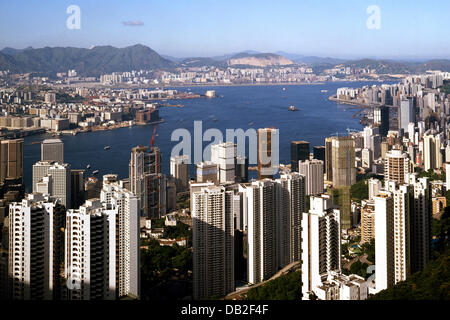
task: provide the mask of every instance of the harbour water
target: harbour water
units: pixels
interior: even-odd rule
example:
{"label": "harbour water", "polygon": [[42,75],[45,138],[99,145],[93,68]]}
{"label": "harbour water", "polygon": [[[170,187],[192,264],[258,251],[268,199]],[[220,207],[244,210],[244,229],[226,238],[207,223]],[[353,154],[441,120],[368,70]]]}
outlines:
{"label": "harbour water", "polygon": [[[280,163],[289,163],[290,153],[290,140],[308,140],[312,146],[324,144],[324,138],[338,133],[345,134],[348,129],[362,129],[358,119],[352,118],[355,109],[327,100],[340,87],[358,87],[375,84],[370,82],[344,82],[319,85],[264,86],[198,87],[190,88],[193,93],[203,93],[207,90],[216,90],[217,98],[207,98],[171,101],[175,104],[183,104],[184,108],[161,107],[160,116],[166,121],[158,125],[155,145],[161,148],[163,156],[163,171],[169,174],[171,149],[179,142],[171,142],[171,133],[178,128],[185,128],[193,133],[194,121],[202,121],[203,132],[210,128],[218,128],[225,137],[226,129],[241,129],[273,127],[280,129]],[[153,125],[146,125],[107,131],[83,133],[73,136],[69,135],[60,137],[64,143],[65,162],[70,163],[74,169],[85,169],[89,163],[91,168],[87,172],[87,176],[91,176],[93,171],[99,170],[98,177],[108,173],[117,173],[121,179],[128,177],[128,166],[131,148],[140,145],[149,145],[153,130]],[[32,165],[40,160],[40,145],[31,143],[51,137],[48,133],[25,138],[24,155],[24,169],[26,190],[31,192]],[[301,110],[294,112],[288,111],[291,105]],[[111,146],[110,150],[105,150],[104,146]],[[194,165],[190,170],[194,174]]]}

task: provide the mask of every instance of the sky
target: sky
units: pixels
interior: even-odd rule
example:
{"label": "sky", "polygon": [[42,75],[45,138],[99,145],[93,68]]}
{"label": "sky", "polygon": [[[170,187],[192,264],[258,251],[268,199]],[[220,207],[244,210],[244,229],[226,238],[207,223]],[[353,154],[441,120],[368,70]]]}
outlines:
{"label": "sky", "polygon": [[[118,0],[0,0],[0,48],[11,47],[20,49],[30,46],[34,48],[64,46],[88,48],[92,46],[107,45],[123,47],[140,43],[148,46],[162,54],[176,57],[213,56],[250,50],[262,52],[283,52],[341,58],[450,58],[450,29],[447,23],[450,10],[450,1],[444,0],[274,0]],[[71,4],[80,7],[80,29],[69,29],[66,22],[70,16],[66,10]],[[366,12],[373,5],[377,6],[377,11]]]}

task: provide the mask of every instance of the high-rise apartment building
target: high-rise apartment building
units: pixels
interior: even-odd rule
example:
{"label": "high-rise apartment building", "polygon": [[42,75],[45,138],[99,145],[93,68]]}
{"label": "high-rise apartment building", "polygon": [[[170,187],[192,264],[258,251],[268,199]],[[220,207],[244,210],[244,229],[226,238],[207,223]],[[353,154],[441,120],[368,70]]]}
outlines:
{"label": "high-rise apartment building", "polygon": [[400,150],[395,150],[395,149],[386,153],[385,161],[384,172],[385,181],[394,181],[398,184],[402,184],[406,182],[407,176],[410,172],[410,168],[411,166],[410,161],[408,155]]}
{"label": "high-rise apartment building", "polygon": [[340,218],[340,214],[339,210],[333,207],[330,195],[323,195],[321,196],[311,196],[310,201],[310,209],[308,213],[304,212],[302,216],[302,220],[301,224],[302,228],[302,253],[301,257],[302,265],[302,299],[308,300],[310,295],[326,280],[330,272],[340,272],[341,266]]}
{"label": "high-rise apartment building", "polygon": [[298,165],[298,172],[306,177],[306,195],[315,195],[323,193],[324,189],[324,163],[320,160],[314,159],[312,160],[300,161]]}
{"label": "high-rise apartment building", "polygon": [[102,202],[112,206],[116,211],[116,219],[115,230],[116,238],[116,297],[120,298],[127,296],[140,297],[140,291],[140,223],[139,198],[130,191],[124,188],[124,182],[117,180],[117,175],[105,175],[103,181],[103,186],[100,197]]}
{"label": "high-rise apartment building", "polygon": [[399,129],[403,129],[404,132],[407,132],[409,123],[413,122],[414,124],[415,120],[415,114],[414,110],[413,101],[410,97],[409,99],[403,99],[400,104],[398,108],[398,127]]}
{"label": "high-rise apartment building", "polygon": [[194,299],[204,299],[212,297],[221,297],[233,291],[235,287],[234,278],[234,232],[233,191],[228,191],[223,187],[210,186],[193,193],[191,200],[193,203],[193,210],[192,212],[193,222],[193,289]]}
{"label": "high-rise apartment building", "polygon": [[11,203],[9,207],[9,272],[11,298],[17,300],[46,300],[61,299],[61,267],[64,254],[64,236],[63,232],[65,217],[65,211],[57,199],[39,194],[29,194],[27,198],[19,202]]}
{"label": "high-rise apartment building", "polygon": [[41,147],[41,161],[50,162],[56,162],[61,164],[64,163],[64,146],[63,142],[59,139],[47,139],[42,142]]}
{"label": "high-rise apartment building", "polygon": [[438,169],[442,167],[441,141],[439,136],[425,135],[423,143],[423,152],[424,170],[427,171],[431,169]]}
{"label": "high-rise apartment building", "polygon": [[65,275],[67,279],[67,290],[66,297],[70,300],[111,300],[116,298],[116,276],[117,272],[116,253],[117,248],[116,243],[116,222],[117,210],[113,209],[112,205],[105,203],[101,203],[99,199],[87,200],[79,209],[71,209],[67,211],[65,235]]}
{"label": "high-rise apartment building", "polygon": [[198,163],[197,166],[196,183],[205,183],[209,181],[214,183],[215,184],[219,184],[218,175],[218,165],[215,163],[208,161]]}
{"label": "high-rise apartment building", "polygon": [[361,207],[361,243],[366,243],[370,241],[375,238],[375,206],[374,202],[369,200],[363,203]]}
{"label": "high-rise apartment building", "polygon": [[298,167],[299,161],[304,161],[309,160],[310,156],[310,146],[309,142],[305,141],[292,141],[291,144],[290,149],[291,171],[296,172],[298,172]]}

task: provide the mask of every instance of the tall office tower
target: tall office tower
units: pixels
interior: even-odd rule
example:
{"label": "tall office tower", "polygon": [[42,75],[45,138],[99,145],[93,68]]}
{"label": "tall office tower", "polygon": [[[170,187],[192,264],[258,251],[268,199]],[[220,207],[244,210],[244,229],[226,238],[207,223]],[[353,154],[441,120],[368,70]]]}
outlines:
{"label": "tall office tower", "polygon": [[303,213],[301,225],[302,229],[302,253],[301,257],[302,279],[302,299],[307,301],[321,283],[326,279],[328,274],[333,271],[340,272],[341,266],[340,217],[340,210],[333,208],[330,195],[323,195],[321,196],[311,196],[310,201],[310,209],[308,213]]}
{"label": "tall office tower", "polygon": [[324,189],[324,178],[323,171],[324,163],[320,160],[314,159],[310,161],[309,160],[303,161],[305,162],[300,161],[298,165],[298,172],[306,177],[306,195],[315,195],[323,193]]}
{"label": "tall office tower", "polygon": [[408,137],[411,142],[414,143],[415,137],[415,124],[416,123],[412,122],[408,124]]}
{"label": "tall office tower", "polygon": [[412,186],[413,190],[413,200],[414,202],[413,209],[410,220],[411,220],[410,234],[411,242],[411,272],[414,273],[423,270],[431,258],[432,225],[432,193],[429,178],[418,178],[416,174],[409,174],[409,182]]}
{"label": "tall office tower", "polygon": [[401,101],[400,105],[398,108],[398,128],[403,129],[405,133],[406,132],[408,131],[408,126],[411,122],[415,123],[415,116],[413,104],[413,101],[410,97],[409,99],[405,99]]}
{"label": "tall office tower", "polygon": [[247,157],[238,155],[236,158],[236,172],[235,174],[237,183],[244,183],[248,182],[248,172],[249,162]]}
{"label": "tall office tower", "polygon": [[269,278],[275,274],[277,270],[276,225],[276,215],[277,209],[275,195],[275,184],[272,180],[267,179],[256,181],[247,186],[240,186],[241,190],[244,194],[243,199],[243,213],[247,218],[247,236],[248,246],[247,250],[248,278],[248,282],[254,284]]}
{"label": "tall office tower", "polygon": [[257,134],[257,138],[258,144],[257,148],[258,156],[258,178],[259,180],[267,178],[273,179],[274,175],[278,172],[279,150],[278,148],[279,144],[279,133],[278,129],[270,128],[265,128],[263,129],[258,129]]}
{"label": "tall office tower", "polygon": [[332,142],[334,137],[328,137],[330,138],[325,138],[325,175],[327,182],[331,182],[333,178],[332,173],[333,166],[332,165]]}
{"label": "tall office tower", "polygon": [[223,143],[217,144],[211,146],[211,162],[217,164],[218,174],[218,179],[219,183],[235,182],[236,169],[236,165],[237,147],[234,143],[230,142]]}
{"label": "tall office tower", "polygon": [[206,161],[207,162],[202,162],[198,164],[197,165],[197,175],[196,182],[199,183],[204,183],[210,181],[214,183],[214,184],[218,184],[219,183],[218,178],[218,169],[217,171],[218,166],[217,164],[212,162]]}
{"label": "tall office tower", "polygon": [[275,198],[276,202],[275,204],[278,211],[276,218],[277,264],[280,269],[291,263],[301,259],[301,221],[302,213],[306,211],[305,176],[294,172],[281,175],[280,179],[276,180]]}
{"label": "tall office tower", "polygon": [[188,190],[190,177],[189,166],[189,155],[183,155],[181,156],[171,157],[170,162],[170,173],[175,179],[176,188],[177,192],[183,192]]}
{"label": "tall office tower", "polygon": [[292,141],[291,144],[290,151],[291,167],[291,171],[296,172],[298,172],[298,167],[299,161],[304,161],[309,160],[310,156],[310,146],[309,142],[305,141]]}
{"label": "tall office tower", "polygon": [[445,165],[446,179],[446,189],[447,191],[450,190],[450,163],[446,163]]}
{"label": "tall office tower", "polygon": [[1,140],[0,157],[0,183],[7,179],[21,180],[18,182],[23,183],[23,139],[17,139],[13,140]]}
{"label": "tall office tower", "polygon": [[37,184],[46,176],[51,176],[51,195],[61,200],[61,204],[65,206],[66,208],[70,208],[71,204],[71,168],[69,164],[64,164],[44,162],[37,162],[33,167],[33,192],[37,192]]}
{"label": "tall office tower", "polygon": [[361,158],[362,162],[361,167],[367,169],[371,168],[372,166],[373,159],[371,150],[369,149],[362,149],[361,154]]}
{"label": "tall office tower", "polygon": [[314,146],[313,149],[313,158],[319,160],[323,161],[325,164],[325,147],[323,146]]}
{"label": "tall office tower", "polygon": [[368,185],[368,188],[369,200],[371,200],[376,196],[377,196],[382,188],[382,183],[380,180],[371,178],[367,181]]}
{"label": "tall office tower", "polygon": [[395,284],[394,277],[394,237],[393,233],[394,225],[394,200],[391,192],[382,190],[378,196],[374,197],[375,209],[375,254],[376,276],[376,290],[379,291],[389,288]]}
{"label": "tall office tower", "polygon": [[370,138],[370,148],[372,155],[372,159],[376,160],[381,157],[381,145],[382,139],[381,135],[377,134],[376,135],[372,135]]}
{"label": "tall office tower", "polygon": [[375,124],[379,126],[379,131],[380,135],[384,137],[388,135],[387,134],[389,130],[389,107],[385,106],[379,106],[381,107],[376,107],[374,110],[374,124]]}
{"label": "tall office tower", "polygon": [[61,267],[64,255],[64,238],[63,231],[65,219],[65,210],[59,203],[57,199],[39,194],[31,194],[20,202],[10,204],[9,213],[9,265],[10,291],[12,299],[19,300],[51,300],[60,298],[61,290]]}
{"label": "tall office tower", "polygon": [[355,155],[354,140],[350,137],[336,137],[332,139],[332,158],[331,156],[332,163],[332,167],[333,187],[351,186],[356,183],[356,176]]}
{"label": "tall office tower", "polygon": [[424,170],[427,171],[431,169],[437,169],[441,168],[442,164],[441,144],[439,137],[435,137],[431,135],[425,135],[424,138],[423,150]]}
{"label": "tall office tower", "polygon": [[92,199],[87,201],[78,209],[71,209],[67,211],[65,235],[65,274],[68,289],[66,296],[68,300],[110,300],[115,299],[116,287],[116,216],[117,210],[112,208],[112,206],[105,203],[102,204],[99,199]]}
{"label": "tall office tower", "polygon": [[63,142],[59,139],[47,139],[42,142],[41,147],[41,161],[52,162],[57,162],[61,164],[64,163],[64,146]]}
{"label": "tall office tower", "polygon": [[407,182],[407,175],[410,171],[410,161],[408,155],[400,150],[390,150],[386,155],[385,161],[384,172],[385,182],[388,183],[388,181],[394,181],[398,184],[402,184]]}
{"label": "tall office tower", "polygon": [[362,204],[361,210],[361,243],[365,243],[369,242],[373,239],[375,239],[375,206],[374,201],[370,200]]}
{"label": "tall office tower", "polygon": [[159,148],[155,147],[149,152],[147,147],[139,146],[132,149],[130,162],[129,165],[129,177],[131,189],[130,191],[140,199],[141,213],[144,216],[152,218],[158,218],[160,215],[165,213],[164,201],[165,197],[161,198],[161,194],[163,193],[165,186],[165,180],[161,172],[161,163],[162,157]]}
{"label": "tall office tower", "polygon": [[77,208],[82,205],[85,201],[85,195],[84,174],[84,170],[72,170],[70,171],[71,175],[71,204],[70,208]]}
{"label": "tall office tower", "polygon": [[233,291],[235,287],[234,278],[234,232],[233,195],[233,191],[228,191],[223,187],[210,186],[193,193],[193,210],[192,214],[193,218],[193,289],[194,299],[204,299],[212,297],[221,297]]}
{"label": "tall office tower", "polygon": [[364,135],[364,148],[371,149],[371,137],[379,134],[379,128],[376,126],[366,126],[364,129],[363,133]]}
{"label": "tall office tower", "polygon": [[101,201],[110,205],[117,210],[116,223],[115,227],[116,241],[117,246],[116,251],[116,297],[120,298],[128,296],[140,297],[140,243],[139,239],[140,235],[140,225],[139,198],[125,188],[124,187],[123,181],[117,181],[117,175],[106,175],[103,179],[103,186],[100,197]]}

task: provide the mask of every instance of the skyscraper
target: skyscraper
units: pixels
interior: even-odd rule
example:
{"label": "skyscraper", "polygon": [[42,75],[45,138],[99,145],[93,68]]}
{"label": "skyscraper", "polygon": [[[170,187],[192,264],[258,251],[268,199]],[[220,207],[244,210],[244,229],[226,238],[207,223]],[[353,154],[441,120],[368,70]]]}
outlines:
{"label": "skyscraper", "polygon": [[272,179],[278,170],[279,152],[278,148],[279,134],[278,129],[270,128],[263,129],[258,129],[257,134],[258,148],[258,179],[263,179],[267,178]]}
{"label": "skyscraper", "polygon": [[116,296],[118,298],[131,295],[135,297],[140,297],[140,223],[139,198],[126,189],[124,187],[123,181],[117,181],[117,175],[105,175],[103,181],[103,187],[101,193],[100,200],[104,203],[111,205],[116,211],[115,233],[117,246],[116,251]]}
{"label": "skyscraper", "polygon": [[61,266],[63,261],[64,237],[61,230],[64,226],[65,211],[57,199],[39,194],[29,194],[27,198],[19,202],[10,204],[9,213],[9,228],[10,232],[9,243],[9,277],[11,281],[11,298],[17,300],[51,300],[60,298],[61,290]]}
{"label": "skyscraper", "polygon": [[189,170],[189,156],[184,155],[182,156],[171,157],[170,162],[170,173],[175,179],[176,188],[177,192],[182,192],[187,190],[189,186],[190,175]]}
{"label": "skyscraper", "polygon": [[324,189],[324,181],[323,168],[324,166],[323,161],[315,159],[312,160],[300,161],[298,167],[298,172],[306,177],[306,195],[315,195],[323,193]]}
{"label": "skyscraper", "polygon": [[42,142],[41,147],[41,161],[53,162],[57,162],[61,164],[64,163],[64,146],[63,142],[59,139],[47,139]]}
{"label": "skyscraper", "polygon": [[404,99],[402,100],[398,109],[398,127],[399,129],[403,129],[404,133],[408,131],[408,126],[411,122],[415,123],[415,116],[413,102],[412,98],[407,98],[409,99]]}
{"label": "skyscraper", "polygon": [[61,200],[61,204],[65,206],[66,208],[70,208],[72,204],[71,199],[71,166],[68,164],[64,164],[44,162],[37,162],[33,167],[33,192],[37,192],[37,184],[47,175],[51,176],[51,195]]}
{"label": "skyscraper", "polygon": [[394,181],[398,184],[402,184],[407,182],[407,175],[410,171],[410,161],[408,155],[400,150],[392,150],[386,153],[384,170],[385,182]]}
{"label": "skyscraper", "polygon": [[328,274],[333,271],[340,272],[341,267],[340,222],[340,213],[338,209],[333,208],[330,195],[323,195],[321,196],[311,196],[310,203],[310,209],[308,213],[303,213],[301,225],[302,227],[302,253],[301,257],[302,267],[302,299],[308,300],[310,294],[313,294],[317,287],[327,278]]}
{"label": "skyscraper", "polygon": [[424,170],[427,171],[431,169],[438,169],[442,167],[442,161],[441,146],[440,137],[427,134],[424,137],[423,146],[423,150]]}
{"label": "skyscraper", "polygon": [[18,180],[23,181],[23,139],[17,139],[13,140],[1,140],[0,157],[0,182],[2,182],[6,179],[14,179]]}
{"label": "skyscraper", "polygon": [[141,213],[144,216],[152,218],[158,218],[166,212],[165,203],[165,179],[161,172],[161,163],[162,157],[159,148],[155,147],[149,153],[147,147],[139,146],[132,149],[130,162],[129,165],[129,177],[131,189],[130,191],[140,199]]}
{"label": "skyscraper", "polygon": [[111,300],[116,298],[116,276],[117,272],[116,265],[116,210],[112,206],[105,203],[101,203],[99,199],[87,200],[79,209],[71,209],[67,212],[65,236],[65,275],[67,279],[67,290],[66,297],[70,300]]}
{"label": "skyscraper", "polygon": [[325,147],[323,146],[314,146],[313,149],[313,158],[319,160],[323,161],[325,165]]}
{"label": "skyscraper", "polygon": [[275,188],[276,184],[270,178],[258,181],[254,181],[251,185],[242,187],[244,194],[243,201],[244,213],[247,217],[247,230],[248,246],[247,251],[248,275],[248,282],[254,284],[269,278],[275,274],[277,270],[277,231],[276,218],[277,208]]}
{"label": "skyscraper", "polygon": [[375,206],[373,201],[367,201],[362,205],[361,212],[361,243],[365,243],[369,242],[373,239],[375,238]]}
{"label": "skyscraper", "polygon": [[333,178],[333,174],[332,173],[333,169],[332,156],[332,142],[335,137],[329,137],[325,139],[325,176],[327,181],[332,182]]}
{"label": "skyscraper", "polygon": [[304,161],[309,160],[310,156],[310,146],[309,142],[303,141],[292,141],[291,144],[290,154],[291,164],[291,171],[296,172],[298,172],[298,167],[299,161]]}
{"label": "skyscraper", "polygon": [[219,183],[218,178],[218,165],[215,163],[209,161],[205,161],[198,164],[197,165],[197,173],[196,182],[199,183],[204,183],[210,181],[216,184],[218,184]]}
{"label": "skyscraper", "polygon": [[381,107],[376,107],[374,110],[374,124],[378,125],[379,127],[379,131],[380,135],[384,137],[388,135],[387,134],[389,130],[389,107],[385,106],[379,106]]}
{"label": "skyscraper", "polygon": [[354,140],[350,137],[333,137],[332,140],[331,150],[332,154],[331,156],[332,166],[333,187],[351,186],[356,183],[356,176],[355,155]]}
{"label": "skyscraper", "polygon": [[217,144],[211,146],[211,162],[217,164],[218,172],[218,179],[219,183],[234,182],[236,178],[236,167],[237,147],[234,143],[228,142]]}
{"label": "skyscraper", "polygon": [[233,291],[235,287],[234,280],[234,218],[232,201],[233,199],[233,191],[227,191],[222,187],[210,186],[193,193],[192,201],[193,205],[193,289],[194,299],[204,299],[212,297],[221,297]]}

